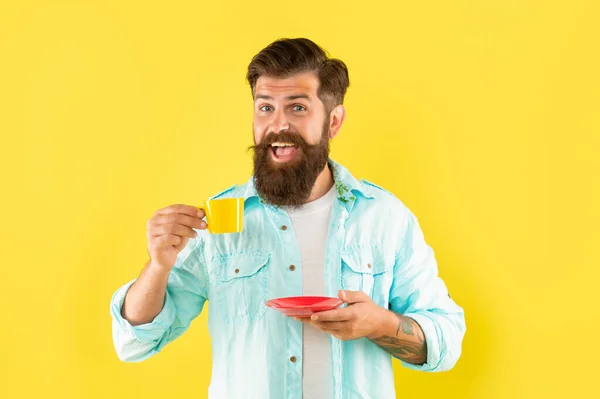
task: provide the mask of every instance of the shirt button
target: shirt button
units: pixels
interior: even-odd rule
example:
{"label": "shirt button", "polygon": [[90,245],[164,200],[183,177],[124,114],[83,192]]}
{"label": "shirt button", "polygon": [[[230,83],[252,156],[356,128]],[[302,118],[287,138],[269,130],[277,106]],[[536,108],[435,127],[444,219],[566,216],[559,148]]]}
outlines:
{"label": "shirt button", "polygon": [[290,265],[289,268],[290,271],[294,271],[295,269],[295,265]]}
{"label": "shirt button", "polygon": [[287,231],[287,226],[286,225],[282,225],[281,228],[281,230],[285,231],[286,229]]}
{"label": "shirt button", "polygon": [[369,264],[367,265],[370,270],[372,267],[372,266],[373,265]]}
{"label": "shirt button", "polygon": [[293,357],[290,357],[290,361],[293,363],[297,362],[296,361],[296,357],[295,356],[291,356]]}
{"label": "shirt button", "polygon": [[239,273],[239,269],[235,269],[235,271],[234,271],[236,274]]}

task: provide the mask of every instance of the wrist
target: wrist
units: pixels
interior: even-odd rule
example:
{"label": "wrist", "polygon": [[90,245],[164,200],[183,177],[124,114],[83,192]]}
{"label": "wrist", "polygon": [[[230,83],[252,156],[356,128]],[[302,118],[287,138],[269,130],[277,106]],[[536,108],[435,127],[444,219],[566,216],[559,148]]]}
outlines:
{"label": "wrist", "polygon": [[375,326],[372,332],[368,337],[371,340],[380,338],[386,336],[396,336],[396,332],[398,323],[397,315],[393,312],[386,309],[380,307],[379,317],[376,319],[378,320],[375,324]]}
{"label": "wrist", "polygon": [[149,271],[153,274],[158,276],[167,277],[169,276],[172,269],[172,266],[164,265],[158,263],[152,260],[150,260],[147,267]]}

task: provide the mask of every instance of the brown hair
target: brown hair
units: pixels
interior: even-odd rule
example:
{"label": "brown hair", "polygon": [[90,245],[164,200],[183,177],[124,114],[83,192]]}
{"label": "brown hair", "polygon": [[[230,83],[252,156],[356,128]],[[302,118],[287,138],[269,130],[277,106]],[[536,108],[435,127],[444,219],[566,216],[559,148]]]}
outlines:
{"label": "brown hair", "polygon": [[318,96],[324,104],[327,112],[339,104],[343,104],[344,97],[349,84],[348,70],[344,62],[338,59],[329,58],[328,53],[314,42],[305,38],[296,38],[294,39],[281,39],[273,42],[254,56],[248,67],[247,78],[254,96],[255,84],[259,77],[263,75],[278,78],[286,78],[299,73],[314,72],[319,80]]}

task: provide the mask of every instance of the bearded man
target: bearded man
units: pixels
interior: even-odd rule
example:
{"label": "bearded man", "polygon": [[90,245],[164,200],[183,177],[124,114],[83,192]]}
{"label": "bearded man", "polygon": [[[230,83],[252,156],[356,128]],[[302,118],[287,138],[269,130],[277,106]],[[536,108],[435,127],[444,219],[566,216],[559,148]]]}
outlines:
{"label": "bearded man", "polygon": [[[254,174],[247,183],[230,188],[211,198],[244,198],[244,230],[233,234],[208,234],[204,211],[189,205],[176,204],[156,211],[146,227],[150,259],[138,277],[119,289],[112,298],[113,340],[118,357],[124,361],[140,361],[154,355],[186,331],[208,300],[209,314],[208,326],[212,343],[212,376],[208,391],[210,399],[303,399],[395,398],[391,358],[399,359],[405,367],[423,371],[451,370],[460,356],[465,327],[463,310],[452,299],[438,273],[436,260],[413,213],[393,194],[365,180],[357,180],[346,168],[329,158],[329,142],[338,135],[345,118],[344,97],[350,82],[346,65],[306,38],[276,40],[257,54],[249,64],[247,75],[254,103]],[[288,317],[264,305],[268,299],[292,296],[316,296],[339,297],[344,305],[303,318]]]}

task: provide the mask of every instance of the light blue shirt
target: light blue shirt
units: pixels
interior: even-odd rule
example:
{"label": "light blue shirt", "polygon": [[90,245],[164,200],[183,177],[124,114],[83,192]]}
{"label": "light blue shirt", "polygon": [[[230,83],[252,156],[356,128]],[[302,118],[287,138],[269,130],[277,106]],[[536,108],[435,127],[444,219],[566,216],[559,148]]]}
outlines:
{"label": "light blue shirt", "polygon": [[[113,296],[111,306],[113,340],[118,357],[124,361],[137,362],[154,355],[186,331],[193,319],[199,315],[208,299],[209,314],[208,325],[212,343],[212,377],[208,390],[210,399],[302,399],[302,324],[263,305],[270,298],[302,295],[302,262],[291,221],[286,211],[266,203],[259,197],[251,179],[247,184],[234,186],[212,198],[245,197],[243,233],[211,235],[205,230],[196,230],[199,236],[191,240],[178,256],[169,278],[164,308],[151,323],[133,326],[121,316],[121,308],[128,289],[135,280],[121,287]],[[326,294],[336,298],[340,289],[365,292],[380,306],[414,319],[423,329],[427,346],[427,362],[420,366],[402,362],[406,368],[425,371],[443,371],[452,368],[460,356],[465,327],[463,310],[450,297],[444,283],[439,277],[434,253],[425,240],[416,218],[408,208],[392,194],[364,180],[357,180],[342,166],[330,160],[337,192],[328,232],[325,268]],[[332,384],[332,399],[380,399],[395,398],[392,356],[367,338],[343,341],[331,336]]]}

